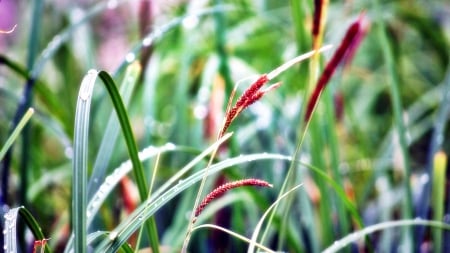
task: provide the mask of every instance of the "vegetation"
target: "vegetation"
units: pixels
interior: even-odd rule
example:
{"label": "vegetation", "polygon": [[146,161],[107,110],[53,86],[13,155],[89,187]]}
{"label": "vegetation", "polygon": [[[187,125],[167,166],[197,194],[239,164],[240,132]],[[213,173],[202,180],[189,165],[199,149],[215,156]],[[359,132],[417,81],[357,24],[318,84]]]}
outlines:
{"label": "vegetation", "polygon": [[448,124],[450,107],[450,5],[445,1],[286,1],[272,0],[152,1],[148,0],[70,1],[33,1],[28,4],[9,0],[0,2],[0,200],[3,249],[7,252],[243,252],[447,252],[450,248],[447,155],[450,151]]}

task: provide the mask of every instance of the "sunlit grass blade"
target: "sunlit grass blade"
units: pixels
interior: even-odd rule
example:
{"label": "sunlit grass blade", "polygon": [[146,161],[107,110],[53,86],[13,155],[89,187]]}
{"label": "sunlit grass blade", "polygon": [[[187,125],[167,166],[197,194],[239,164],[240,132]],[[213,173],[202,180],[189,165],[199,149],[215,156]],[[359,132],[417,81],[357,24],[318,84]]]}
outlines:
{"label": "sunlit grass blade", "polygon": [[[107,240],[105,240],[97,247],[96,252],[114,251],[118,249],[140,226],[157,211],[169,201],[182,192],[196,183],[202,180],[205,173],[206,168],[197,172],[185,179],[181,180],[175,185],[165,191],[159,197],[149,199],[140,206],[125,220],[114,229]],[[243,155],[235,158],[231,158],[216,164],[212,165],[208,169],[208,175],[211,175],[230,167],[240,164],[248,163],[252,161],[271,160],[285,160],[289,161],[291,157],[275,154],[255,154],[251,155]]]}
{"label": "sunlit grass blade", "polygon": [[406,220],[388,221],[365,227],[365,228],[355,232],[349,234],[343,238],[335,242],[330,246],[323,251],[323,253],[331,253],[338,252],[347,246],[351,243],[354,243],[366,236],[370,234],[374,233],[378,231],[385,230],[397,227],[423,226],[427,226],[445,230],[450,230],[450,225],[442,222],[436,221],[417,219],[410,219]]}
{"label": "sunlit grass blade", "polygon": [[87,243],[86,239],[87,231],[86,215],[87,199],[87,182],[88,160],[88,147],[89,121],[91,101],[94,85],[98,75],[97,71],[91,69],[84,78],[81,84],[77,105],[75,120],[73,150],[74,154],[73,159],[72,199],[72,222],[74,239],[74,243],[73,247],[75,252],[87,252]]}
{"label": "sunlit grass blade", "polygon": [[[4,221],[5,219],[3,235],[5,239],[4,244],[2,249],[6,252],[14,253],[16,252],[20,252],[17,245],[18,240],[17,235],[18,220],[19,216],[25,221],[25,223],[31,231],[36,240],[42,240],[46,239],[43,234],[41,228],[35,219],[29,211],[25,207],[21,206],[22,207],[17,207],[10,210],[4,215]],[[45,244],[44,250],[46,253],[50,252],[49,248],[47,244]]]}
{"label": "sunlit grass blade", "polygon": [[16,127],[8,138],[7,140],[0,151],[0,161],[2,160],[7,151],[11,146],[13,143],[17,138],[24,127],[30,119],[34,112],[34,110],[33,108],[29,108],[24,115],[17,125]]}

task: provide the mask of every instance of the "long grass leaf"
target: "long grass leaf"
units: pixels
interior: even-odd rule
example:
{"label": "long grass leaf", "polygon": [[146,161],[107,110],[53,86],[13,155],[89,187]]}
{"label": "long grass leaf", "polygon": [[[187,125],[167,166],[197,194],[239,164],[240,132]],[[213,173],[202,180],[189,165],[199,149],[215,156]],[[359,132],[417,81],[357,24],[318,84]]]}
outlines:
{"label": "long grass leaf", "polygon": [[96,70],[90,70],[84,78],[81,84],[77,105],[75,120],[74,138],[73,149],[74,154],[73,159],[73,173],[72,194],[73,198],[72,211],[72,219],[74,239],[74,251],[77,252],[87,252],[87,243],[86,239],[87,229],[86,217],[87,197],[87,181],[88,159],[88,142],[89,124],[90,108],[93,89],[98,73]]}
{"label": "long grass leaf", "polygon": [[[88,197],[91,198],[94,192],[97,191],[99,186],[103,180],[108,165],[112,155],[119,132],[119,128],[117,116],[115,113],[112,113],[109,118],[106,127],[94,165],[91,176],[88,186]],[[125,105],[129,104],[133,90],[141,72],[141,68],[139,63],[135,62],[128,67],[125,73],[122,84],[121,83],[120,93]]]}
{"label": "long grass leaf", "polygon": [[338,252],[342,249],[350,244],[356,242],[366,236],[370,234],[374,233],[378,231],[389,229],[397,227],[422,226],[428,226],[446,230],[450,230],[450,225],[442,222],[427,220],[415,219],[411,220],[410,218],[406,220],[390,221],[377,224],[366,227],[363,229],[349,234],[343,238],[335,242],[330,246],[323,251],[323,253],[331,253]]}
{"label": "long grass leaf", "polygon": [[[148,193],[148,189],[145,177],[143,166],[139,159],[137,146],[126,111],[121,98],[114,81],[108,73],[102,70],[99,75],[105,85],[113,104],[119,120],[125,140],[130,158],[133,165],[133,172],[137,185],[141,201],[144,201],[147,197]],[[159,243],[158,234],[156,226],[156,222],[152,216],[146,225],[147,230],[153,252],[158,253],[159,251]]]}

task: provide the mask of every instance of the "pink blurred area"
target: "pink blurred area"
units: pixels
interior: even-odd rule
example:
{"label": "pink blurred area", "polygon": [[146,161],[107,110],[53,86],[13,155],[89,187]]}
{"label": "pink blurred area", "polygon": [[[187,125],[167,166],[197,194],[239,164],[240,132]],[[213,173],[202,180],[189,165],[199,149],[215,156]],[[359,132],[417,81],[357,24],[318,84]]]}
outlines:
{"label": "pink blurred area", "polygon": [[[18,15],[17,11],[18,11],[17,1],[15,0],[1,0],[0,3],[0,30],[5,31],[11,30],[17,23],[18,21]],[[0,50],[4,50],[8,45],[9,44],[13,42],[14,37],[14,33],[10,33],[8,34],[2,33],[4,34],[0,34]]]}

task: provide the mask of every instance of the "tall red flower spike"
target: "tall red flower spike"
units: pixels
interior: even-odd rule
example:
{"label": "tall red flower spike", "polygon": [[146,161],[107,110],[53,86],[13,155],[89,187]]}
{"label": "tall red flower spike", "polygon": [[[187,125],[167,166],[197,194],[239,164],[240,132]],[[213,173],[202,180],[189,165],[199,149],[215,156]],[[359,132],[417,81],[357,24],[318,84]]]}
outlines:
{"label": "tall red flower spike", "polygon": [[359,17],[357,21],[352,24],[347,31],[340,45],[333,56],[324,69],[323,73],[320,77],[314,90],[310,97],[309,101],[307,105],[305,116],[305,122],[308,122],[322,92],[332,76],[339,65],[341,61],[345,60],[349,56],[348,52],[353,52],[355,49],[355,45],[358,45],[366,32],[368,27],[368,22],[364,12]]}

